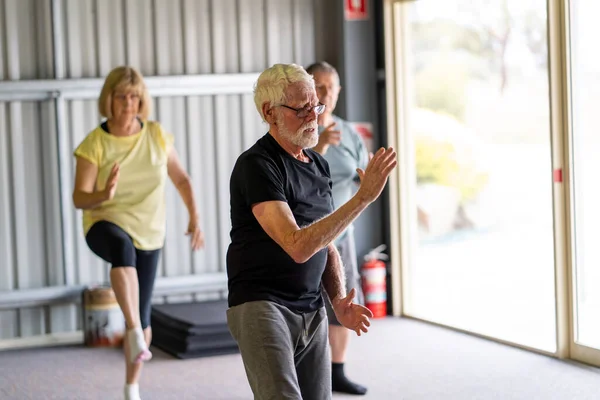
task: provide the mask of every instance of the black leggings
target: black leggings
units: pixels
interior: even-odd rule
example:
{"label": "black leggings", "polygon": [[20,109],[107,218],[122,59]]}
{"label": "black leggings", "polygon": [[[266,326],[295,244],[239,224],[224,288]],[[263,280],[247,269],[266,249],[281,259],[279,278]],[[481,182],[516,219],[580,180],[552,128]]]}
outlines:
{"label": "black leggings", "polygon": [[123,267],[132,267],[136,268],[139,285],[139,299],[140,315],[142,330],[150,325],[151,304],[152,294],[161,249],[147,251],[135,248],[132,239],[123,229],[112,223],[105,221],[99,221],[91,227],[86,236],[86,241],[90,249],[98,256],[107,262],[112,264],[112,268]]}

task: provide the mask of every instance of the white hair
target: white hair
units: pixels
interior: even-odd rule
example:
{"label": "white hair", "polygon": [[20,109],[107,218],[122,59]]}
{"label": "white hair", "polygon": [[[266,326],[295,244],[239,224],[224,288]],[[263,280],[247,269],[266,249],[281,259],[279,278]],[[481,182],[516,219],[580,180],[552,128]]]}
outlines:
{"label": "white hair", "polygon": [[262,72],[257,81],[254,88],[254,99],[256,107],[263,120],[267,121],[263,112],[263,105],[267,102],[271,107],[285,103],[286,99],[286,90],[290,85],[301,82],[309,85],[314,89],[314,80],[312,76],[306,72],[304,68],[295,64],[276,64]]}

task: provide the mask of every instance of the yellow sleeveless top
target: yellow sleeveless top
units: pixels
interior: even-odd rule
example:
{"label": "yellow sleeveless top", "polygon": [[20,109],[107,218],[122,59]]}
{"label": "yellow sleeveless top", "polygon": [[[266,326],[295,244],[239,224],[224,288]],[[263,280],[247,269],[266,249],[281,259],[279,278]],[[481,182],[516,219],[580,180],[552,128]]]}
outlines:
{"label": "yellow sleeveless top", "polygon": [[99,167],[95,190],[100,191],[104,189],[112,168],[117,161],[120,165],[120,175],[114,198],[95,208],[83,210],[83,227],[85,235],[95,222],[103,220],[116,224],[132,237],[135,248],[142,250],[155,250],[164,246],[166,222],[166,202],[165,187],[167,180],[167,158],[173,144],[173,136],[165,132],[159,123],[151,121],[143,121],[142,130],[134,135],[123,137],[114,136],[104,131],[100,126],[88,134],[75,151],[74,155],[86,159]]}

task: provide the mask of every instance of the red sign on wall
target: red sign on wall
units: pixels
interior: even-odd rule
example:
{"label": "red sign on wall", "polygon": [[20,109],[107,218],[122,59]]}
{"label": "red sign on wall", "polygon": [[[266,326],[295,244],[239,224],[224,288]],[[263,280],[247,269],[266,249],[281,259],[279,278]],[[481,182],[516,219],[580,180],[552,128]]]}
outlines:
{"label": "red sign on wall", "polygon": [[368,14],[366,0],[345,0],[345,16],[346,20],[363,20],[368,19]]}

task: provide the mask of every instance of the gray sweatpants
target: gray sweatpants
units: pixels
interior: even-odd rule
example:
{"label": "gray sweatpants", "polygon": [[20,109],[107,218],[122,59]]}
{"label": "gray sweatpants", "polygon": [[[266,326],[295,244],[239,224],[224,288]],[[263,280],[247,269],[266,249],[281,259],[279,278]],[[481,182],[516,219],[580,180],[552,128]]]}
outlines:
{"label": "gray sweatpants", "polygon": [[331,400],[331,365],[328,338],[328,326],[325,308],[309,313],[298,314],[279,304],[268,301],[253,301],[229,308],[227,312],[228,327],[233,337],[238,343],[249,383],[256,400]]}

